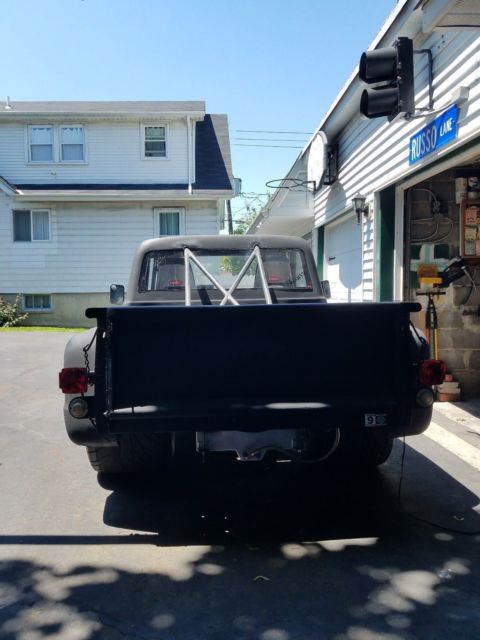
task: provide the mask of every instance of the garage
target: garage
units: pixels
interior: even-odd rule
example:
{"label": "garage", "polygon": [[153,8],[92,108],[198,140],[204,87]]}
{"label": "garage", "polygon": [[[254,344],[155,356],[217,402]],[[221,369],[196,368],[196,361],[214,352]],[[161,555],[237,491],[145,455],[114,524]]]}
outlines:
{"label": "garage", "polygon": [[355,215],[342,216],[340,220],[329,225],[325,229],[324,270],[324,276],[330,283],[332,302],[360,302],[362,298],[362,269],[361,226],[357,222]]}

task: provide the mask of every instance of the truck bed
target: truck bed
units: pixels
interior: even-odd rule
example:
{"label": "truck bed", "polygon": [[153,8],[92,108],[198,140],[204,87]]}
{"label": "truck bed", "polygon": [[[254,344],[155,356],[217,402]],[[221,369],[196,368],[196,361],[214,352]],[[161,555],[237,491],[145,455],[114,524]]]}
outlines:
{"label": "truck bed", "polygon": [[384,415],[385,425],[395,429],[410,422],[414,390],[409,314],[419,306],[409,303],[314,304],[178,307],[148,306],[88,309],[87,316],[97,318],[98,328],[95,369],[95,415],[98,432],[108,434],[135,432],[187,430],[229,430],[257,431],[273,428],[357,428],[365,425],[366,414]]}

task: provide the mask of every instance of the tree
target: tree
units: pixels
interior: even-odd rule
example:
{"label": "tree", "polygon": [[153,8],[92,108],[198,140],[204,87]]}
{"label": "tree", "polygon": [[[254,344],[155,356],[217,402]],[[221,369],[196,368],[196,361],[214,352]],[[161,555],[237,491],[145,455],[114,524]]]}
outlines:
{"label": "tree", "polygon": [[236,220],[234,220],[234,235],[245,235],[248,229],[251,225],[255,219],[257,215],[257,210],[254,208],[247,208],[247,214]]}

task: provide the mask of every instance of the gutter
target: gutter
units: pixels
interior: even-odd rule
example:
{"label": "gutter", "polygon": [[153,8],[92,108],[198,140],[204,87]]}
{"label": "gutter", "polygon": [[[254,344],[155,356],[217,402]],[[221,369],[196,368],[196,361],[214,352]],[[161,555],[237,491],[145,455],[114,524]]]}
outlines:
{"label": "gutter", "polygon": [[16,195],[21,192],[20,191],[6,180],[4,178],[0,177],[0,187],[3,191],[9,195]]}
{"label": "gutter", "polygon": [[52,191],[22,191],[18,190],[12,193],[18,202],[36,201],[43,202],[121,202],[183,200],[181,201],[197,200],[215,200],[228,198],[232,196],[232,192],[225,190],[220,191],[207,190],[192,190],[192,194],[185,190],[173,190],[160,190],[126,191],[122,192],[105,190],[101,191],[84,192],[78,191],[74,192],[70,191],[66,192]]}
{"label": "gutter", "polygon": [[167,118],[182,118],[189,117],[200,120],[204,119],[205,111],[162,111],[157,112],[151,111],[145,112],[141,111],[135,112],[130,111],[122,112],[107,112],[77,111],[73,112],[59,111],[20,111],[16,112],[12,106],[12,109],[5,112],[0,112],[0,120],[6,121],[11,120],[28,120],[32,118],[45,120],[52,119],[70,118],[81,119],[85,121],[103,119],[107,120],[124,119],[129,119],[136,120],[140,118],[148,120]]}

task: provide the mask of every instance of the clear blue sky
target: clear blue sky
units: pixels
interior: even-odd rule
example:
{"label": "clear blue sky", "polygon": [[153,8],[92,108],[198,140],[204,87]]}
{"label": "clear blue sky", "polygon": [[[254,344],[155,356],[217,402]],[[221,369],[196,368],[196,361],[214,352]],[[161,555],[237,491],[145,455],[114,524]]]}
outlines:
{"label": "clear blue sky", "polygon": [[[3,54],[1,98],[14,100],[205,100],[208,113],[227,113],[229,118],[234,174],[243,179],[243,192],[265,193],[265,181],[284,176],[300,149],[236,146],[240,144],[254,144],[303,146],[307,135],[247,134],[238,130],[312,132],[326,110],[395,5],[395,0],[244,0],[238,3],[224,0],[18,0],[11,2],[3,1],[0,40]],[[237,198],[232,207],[240,214],[245,202]],[[242,137],[269,138],[270,142],[237,140]]]}

